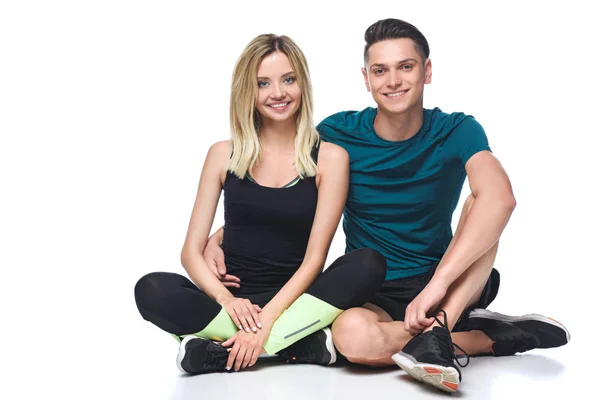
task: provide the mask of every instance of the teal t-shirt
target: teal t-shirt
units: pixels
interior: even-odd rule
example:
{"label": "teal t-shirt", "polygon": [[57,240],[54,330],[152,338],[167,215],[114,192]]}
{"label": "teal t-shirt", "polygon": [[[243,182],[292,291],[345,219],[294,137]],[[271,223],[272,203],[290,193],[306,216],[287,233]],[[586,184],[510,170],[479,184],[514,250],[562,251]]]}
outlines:
{"label": "teal t-shirt", "polygon": [[482,127],[473,117],[460,113],[447,114],[436,108],[432,110],[424,109],[424,121],[422,127],[412,138],[402,141],[390,141],[382,139],[376,134],[373,124],[378,109],[368,108],[362,111],[348,111],[335,114],[322,121],[317,128],[323,139],[341,146],[350,154],[350,188],[344,212],[343,226],[346,238],[346,252],[365,247],[377,250],[386,258],[388,269],[386,280],[392,280],[426,273],[436,263],[440,261],[452,238],[451,219],[459,198],[466,175],[465,164],[475,153],[490,149],[486,135]]}

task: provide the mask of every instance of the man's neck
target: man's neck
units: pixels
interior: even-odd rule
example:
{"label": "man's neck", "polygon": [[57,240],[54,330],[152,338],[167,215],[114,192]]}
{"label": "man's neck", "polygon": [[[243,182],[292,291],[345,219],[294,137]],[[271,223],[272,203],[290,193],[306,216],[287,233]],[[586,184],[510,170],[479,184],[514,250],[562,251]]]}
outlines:
{"label": "man's neck", "polygon": [[419,131],[423,124],[423,106],[416,106],[403,113],[399,114],[385,112],[378,108],[374,123],[374,129],[378,136],[385,140],[392,141],[402,141],[410,139]]}

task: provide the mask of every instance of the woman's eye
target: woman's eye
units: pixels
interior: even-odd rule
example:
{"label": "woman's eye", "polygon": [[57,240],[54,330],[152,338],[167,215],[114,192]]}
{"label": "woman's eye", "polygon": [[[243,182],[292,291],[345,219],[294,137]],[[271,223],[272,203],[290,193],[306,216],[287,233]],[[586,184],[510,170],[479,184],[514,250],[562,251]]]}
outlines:
{"label": "woman's eye", "polygon": [[258,84],[259,88],[263,88],[268,86],[268,82],[264,81],[259,81]]}

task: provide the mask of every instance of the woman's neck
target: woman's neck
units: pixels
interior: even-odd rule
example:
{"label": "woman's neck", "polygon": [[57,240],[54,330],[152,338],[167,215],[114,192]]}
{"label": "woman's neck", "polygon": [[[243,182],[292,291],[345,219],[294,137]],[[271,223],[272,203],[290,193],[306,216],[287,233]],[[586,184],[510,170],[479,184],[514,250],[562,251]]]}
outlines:
{"label": "woman's neck", "polygon": [[294,143],[297,132],[295,120],[290,121],[263,121],[259,133],[263,149],[269,149],[279,151],[294,150]]}

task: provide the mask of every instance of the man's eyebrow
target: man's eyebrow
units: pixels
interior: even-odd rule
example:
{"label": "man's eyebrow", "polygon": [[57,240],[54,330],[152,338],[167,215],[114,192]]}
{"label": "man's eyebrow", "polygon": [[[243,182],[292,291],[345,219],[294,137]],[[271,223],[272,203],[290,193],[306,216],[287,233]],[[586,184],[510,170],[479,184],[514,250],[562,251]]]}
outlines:
{"label": "man's eyebrow", "polygon": [[[399,61],[395,63],[396,65],[403,64],[409,62],[417,62],[417,60],[413,58],[408,58]],[[377,67],[379,68],[388,66],[386,65],[388,64],[379,63],[375,63],[370,66],[370,68]]]}
{"label": "man's eyebrow", "polygon": [[[288,72],[282,75],[282,77],[287,77],[287,76],[295,74],[295,72],[293,71],[289,71],[291,72]],[[257,77],[257,79],[262,80],[269,80],[269,78],[267,77],[259,77],[261,76]]]}

